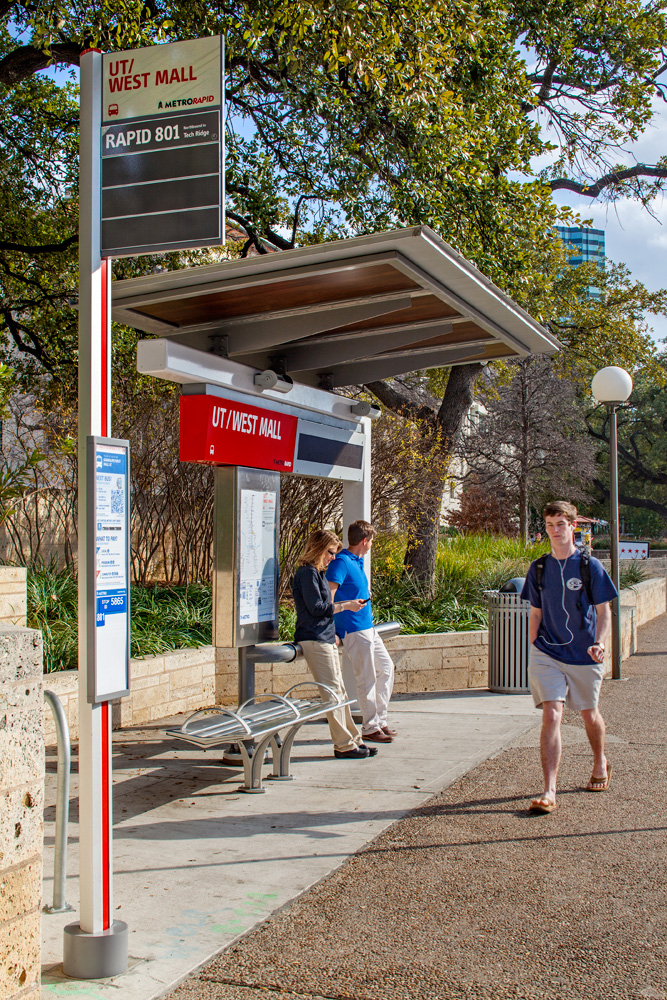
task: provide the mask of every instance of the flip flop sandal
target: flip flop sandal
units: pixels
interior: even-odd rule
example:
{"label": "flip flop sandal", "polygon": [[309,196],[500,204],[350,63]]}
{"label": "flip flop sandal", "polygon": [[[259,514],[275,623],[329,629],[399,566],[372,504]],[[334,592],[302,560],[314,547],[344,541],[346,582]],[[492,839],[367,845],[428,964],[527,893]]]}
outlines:
{"label": "flip flop sandal", "polygon": [[542,798],[532,799],[528,812],[543,814],[549,814],[556,810],[557,807],[555,802],[552,802],[548,799],[541,797]]}
{"label": "flip flop sandal", "polygon": [[[587,791],[592,792],[601,792],[609,789],[612,773],[612,766],[608,761],[607,766],[607,772],[605,778],[592,775],[587,787]],[[590,787],[594,783],[601,787]]]}

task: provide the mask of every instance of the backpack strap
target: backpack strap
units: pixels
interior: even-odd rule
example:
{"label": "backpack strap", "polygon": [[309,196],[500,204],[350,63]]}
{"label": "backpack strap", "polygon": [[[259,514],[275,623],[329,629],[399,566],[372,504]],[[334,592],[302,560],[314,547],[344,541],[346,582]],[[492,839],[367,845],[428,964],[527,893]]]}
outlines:
{"label": "backpack strap", "polygon": [[592,589],[590,562],[590,556],[588,552],[584,550],[581,552],[580,565],[580,576],[588,597],[590,605],[594,605],[594,601]]}
{"label": "backpack strap", "polygon": [[541,594],[543,587],[543,583],[546,561],[548,557],[548,554],[544,554],[535,560],[536,580],[536,585]]}

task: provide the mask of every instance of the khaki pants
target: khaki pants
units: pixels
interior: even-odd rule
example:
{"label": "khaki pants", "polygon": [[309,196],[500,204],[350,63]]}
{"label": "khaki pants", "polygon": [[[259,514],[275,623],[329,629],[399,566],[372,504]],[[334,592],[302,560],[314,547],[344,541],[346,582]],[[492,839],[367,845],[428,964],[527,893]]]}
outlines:
{"label": "khaki pants", "polygon": [[[327,685],[341,701],[347,698],[342,676],[338,651],[335,645],[313,640],[301,640],[299,644],[315,681]],[[326,714],[335,751],[348,751],[360,745],[362,741],[360,733],[352,718],[349,705]]]}

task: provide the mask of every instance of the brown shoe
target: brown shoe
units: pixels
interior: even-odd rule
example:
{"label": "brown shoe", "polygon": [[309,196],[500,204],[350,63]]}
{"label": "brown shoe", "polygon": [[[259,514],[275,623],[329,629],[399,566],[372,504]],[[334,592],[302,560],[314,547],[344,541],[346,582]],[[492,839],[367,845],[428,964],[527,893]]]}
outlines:
{"label": "brown shoe", "polygon": [[363,742],[368,741],[380,743],[386,743],[393,742],[393,737],[379,729],[367,734],[362,734]]}
{"label": "brown shoe", "polygon": [[392,737],[392,738],[396,736],[397,735],[397,731],[389,728],[388,726],[383,726],[382,725],[381,730],[384,734]]}

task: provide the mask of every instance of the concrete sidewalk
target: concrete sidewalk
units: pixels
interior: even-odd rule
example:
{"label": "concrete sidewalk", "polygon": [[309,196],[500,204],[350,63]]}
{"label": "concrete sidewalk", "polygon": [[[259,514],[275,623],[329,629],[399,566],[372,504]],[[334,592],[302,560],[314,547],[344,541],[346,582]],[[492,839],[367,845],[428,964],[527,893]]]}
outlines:
{"label": "concrete sidewalk", "polygon": [[[163,738],[163,725],[114,733],[114,913],[130,925],[130,969],[115,980],[82,982],[65,979],[61,971],[63,926],[78,919],[76,772],[73,776],[67,899],[75,908],[71,914],[43,915],[43,997],[117,998],[120,989],[124,1000],[150,1000],[166,993],[240,936],[316,884],[406,814],[534,727],[538,719],[529,696],[503,696],[481,691],[397,697],[390,718],[400,734],[392,745],[380,747],[376,758],[358,761],[333,760],[326,723],[303,727],[293,753],[294,782],[267,784],[265,795],[249,795],[238,792],[239,772],[218,764],[220,753],[199,751]],[[44,901],[52,901],[55,782],[55,750],[48,761]]]}
{"label": "concrete sidewalk", "polygon": [[512,745],[467,773],[393,825],[331,875],[229,949],[177,989],[169,1000],[345,1000],[667,1000],[667,614],[640,628],[640,651],[623,664],[623,679],[604,683],[600,705],[608,727],[607,758],[614,764],[611,788],[600,795],[585,792],[591,772],[591,754],[579,715],[565,713],[557,811],[547,817],[528,813],[529,798],[541,790],[538,725],[518,736]]}

